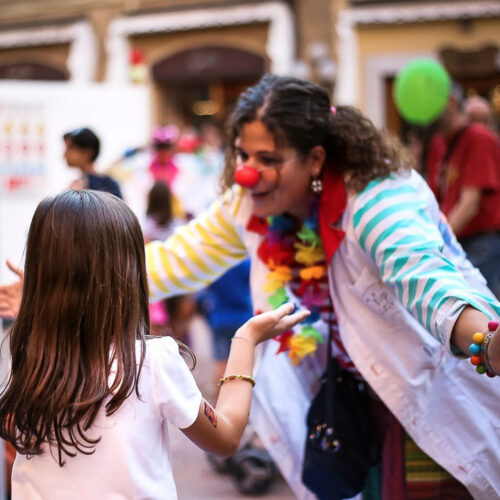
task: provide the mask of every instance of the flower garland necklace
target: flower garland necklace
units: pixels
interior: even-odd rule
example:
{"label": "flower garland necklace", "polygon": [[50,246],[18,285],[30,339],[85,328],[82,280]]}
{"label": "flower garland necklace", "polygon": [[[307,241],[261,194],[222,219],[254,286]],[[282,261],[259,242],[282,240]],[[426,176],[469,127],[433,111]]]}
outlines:
{"label": "flower garland necklace", "polygon": [[304,221],[298,231],[296,219],[288,215],[280,215],[268,219],[268,223],[265,229],[265,237],[258,249],[257,254],[270,271],[267,275],[267,279],[264,285],[264,291],[268,295],[268,302],[274,310],[291,298],[287,295],[286,284],[292,281],[293,277],[291,266],[295,263],[299,263],[299,272],[300,284],[294,293],[300,300],[300,304],[311,311],[311,315],[302,322],[300,332],[288,331],[275,338],[281,344],[276,354],[287,351],[293,365],[299,364],[306,355],[314,355],[318,343],[324,343],[322,335],[311,325],[320,319],[319,308],[324,304],[328,297],[328,292],[318,285],[326,274],[325,256],[323,246],[318,232],[317,203],[312,216]]}

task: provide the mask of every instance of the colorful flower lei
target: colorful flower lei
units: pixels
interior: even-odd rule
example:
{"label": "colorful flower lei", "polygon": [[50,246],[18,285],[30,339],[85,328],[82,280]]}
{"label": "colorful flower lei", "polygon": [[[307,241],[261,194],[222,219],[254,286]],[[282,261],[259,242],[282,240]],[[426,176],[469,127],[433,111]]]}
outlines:
{"label": "colorful flower lei", "polygon": [[265,238],[260,245],[257,252],[258,256],[270,270],[263,288],[264,292],[269,295],[268,302],[274,310],[290,299],[285,285],[293,279],[291,267],[295,261],[301,267],[299,273],[300,283],[294,294],[300,299],[300,304],[311,311],[311,315],[302,322],[300,333],[296,333],[290,330],[284,333],[275,339],[280,343],[277,354],[287,351],[293,365],[297,365],[306,356],[314,354],[317,348],[317,344],[324,342],[322,335],[311,325],[320,319],[319,308],[325,303],[329,293],[319,286],[319,282],[326,275],[325,256],[321,240],[318,232],[317,209],[312,217],[304,221],[297,232],[297,222],[292,216],[284,215],[276,216],[268,219],[267,229],[258,225],[255,220],[248,225],[265,234]]}

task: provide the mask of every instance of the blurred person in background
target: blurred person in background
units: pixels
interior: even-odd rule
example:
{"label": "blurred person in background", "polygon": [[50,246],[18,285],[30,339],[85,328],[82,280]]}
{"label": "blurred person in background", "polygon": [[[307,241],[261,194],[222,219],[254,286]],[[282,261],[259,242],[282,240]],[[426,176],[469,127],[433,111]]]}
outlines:
{"label": "blurred person in background", "polygon": [[205,121],[200,126],[201,149],[200,153],[203,157],[210,171],[215,171],[216,175],[220,175],[224,164],[224,139],[221,127],[216,123],[212,121]]}
{"label": "blurred person in background", "polygon": [[[174,124],[163,127],[155,126],[149,140],[144,144],[127,148],[119,157],[108,166],[106,172],[120,181],[126,202],[138,216],[143,224],[147,208],[147,202],[150,191],[155,182],[162,182],[172,190],[174,182],[178,175],[178,167],[174,159],[177,151],[177,143],[179,136],[179,130]],[[172,201],[174,205],[174,213],[184,213],[179,207],[178,200],[174,197]]]}
{"label": "blurred person in background", "polygon": [[215,361],[215,387],[223,376],[231,344],[231,339],[239,325],[248,320],[253,314],[250,293],[250,261],[247,259],[228,271],[200,294],[199,298],[212,331],[213,339],[213,353]]}
{"label": "blurred person in background", "polygon": [[488,101],[484,98],[480,96],[475,95],[467,98],[464,102],[464,112],[470,124],[471,123],[478,123],[483,125],[488,128],[493,129],[493,124],[492,113],[490,105]]}
{"label": "blurred person in background", "polygon": [[155,181],[163,181],[167,186],[171,186],[179,170],[174,160],[176,145],[179,138],[179,129],[174,125],[167,125],[169,126],[155,128],[152,138],[153,157],[149,167],[151,173]]}
{"label": "blurred person in background", "polygon": [[[191,217],[189,210],[183,211],[188,198],[197,199],[200,194],[183,180],[182,171],[186,169],[178,161],[179,149],[182,153],[183,144],[179,129],[174,124],[163,127],[156,127],[153,132],[152,143],[153,156],[149,168],[155,182],[148,194],[148,201],[145,220],[143,224],[145,241],[165,240],[177,227]],[[176,338],[189,345],[190,341],[190,325],[196,313],[196,302],[193,295],[187,294],[168,298],[151,304],[150,308],[152,329],[157,334],[164,333],[168,331]],[[181,183],[189,192],[189,196],[180,199],[175,193]]]}
{"label": "blurred person in background", "polygon": [[212,120],[201,123],[199,131],[193,128],[189,128],[184,131],[178,143],[178,152],[175,157],[175,161],[179,168],[179,174],[172,188],[175,193],[188,213],[195,216],[204,211],[212,203],[219,193],[220,176],[223,169],[225,160],[223,148],[224,144],[221,128]]}
{"label": "blurred person in background", "polygon": [[110,176],[97,173],[95,167],[95,163],[100,151],[100,141],[96,134],[89,128],[78,128],[63,135],[65,146],[64,158],[68,166],[79,169],[81,173],[81,178],[74,181],[70,184],[70,189],[88,189],[108,192],[122,199],[122,194],[119,184]]}
{"label": "blurred person in background", "polygon": [[405,145],[408,149],[413,155],[416,161],[415,165],[415,169],[423,176],[423,169],[424,145],[421,139],[416,131],[410,131],[406,138]]}
{"label": "blurred person in background", "polygon": [[[453,84],[448,104],[439,121],[439,131],[432,139],[427,163],[428,181],[430,186],[437,198],[441,209],[447,217],[451,227],[458,238],[473,265],[478,267],[496,296],[500,298],[500,268],[497,261],[500,254],[500,147],[498,139],[494,133],[483,124],[472,121],[466,114],[463,105],[463,93],[457,85]],[[468,100],[468,111],[477,110],[479,100]],[[480,107],[484,112],[484,107],[481,103]]]}
{"label": "blurred person in background", "polygon": [[[168,186],[162,181],[156,181],[148,194],[146,217],[142,225],[145,243],[157,240],[163,241],[170,236],[177,227],[185,223],[186,219],[178,202],[174,198]],[[187,329],[194,312],[194,299],[189,295],[174,298],[161,300],[150,304],[149,310],[150,312],[151,330],[153,334],[160,334],[173,333],[180,338],[186,340],[188,335]],[[170,310],[170,316],[167,311]]]}
{"label": "blurred person in background", "polygon": [[145,242],[157,240],[164,240],[173,233],[176,227],[185,223],[186,219],[185,215],[180,204],[173,195],[169,187],[162,181],[156,181],[149,192],[147,202],[146,217],[143,226],[143,230]]}

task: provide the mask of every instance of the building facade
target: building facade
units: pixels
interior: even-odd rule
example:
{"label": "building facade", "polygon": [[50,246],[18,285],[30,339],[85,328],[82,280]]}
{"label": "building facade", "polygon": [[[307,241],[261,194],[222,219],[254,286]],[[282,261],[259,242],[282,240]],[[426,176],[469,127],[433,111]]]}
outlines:
{"label": "building facade", "polygon": [[295,74],[314,79],[332,88],[335,67],[332,62],[332,4],[326,0],[217,1],[173,0],[69,0],[62,2],[55,0],[6,2],[0,0],[0,78],[40,80],[66,80],[70,82],[107,82],[117,84],[138,83],[149,87],[151,94],[151,113],[153,122],[188,124],[208,116],[222,120],[241,91],[269,71],[281,74]]}
{"label": "building facade", "polygon": [[478,94],[489,99],[496,115],[500,117],[500,2],[496,0],[452,1],[408,1],[352,0],[343,2],[333,1],[336,10],[335,23],[338,76],[336,83],[336,98],[339,102],[355,104],[361,107],[378,126],[386,126],[400,133],[403,124],[394,107],[392,93],[394,77],[405,64],[417,57],[429,57],[440,61],[446,68],[454,80],[462,86],[468,95]]}
{"label": "building facade", "polygon": [[0,79],[63,80],[70,82],[106,82],[118,84],[136,83],[149,88],[152,123],[192,124],[209,116],[222,123],[240,92],[266,72],[295,75],[319,82],[334,94],[337,102],[359,105],[378,126],[386,126],[400,133],[403,125],[392,102],[392,84],[397,71],[414,57],[425,56],[441,60],[454,79],[461,83],[469,94],[477,93],[489,99],[498,115],[500,110],[500,4],[498,0],[286,0],[69,0],[62,2],[55,0],[0,0]]}

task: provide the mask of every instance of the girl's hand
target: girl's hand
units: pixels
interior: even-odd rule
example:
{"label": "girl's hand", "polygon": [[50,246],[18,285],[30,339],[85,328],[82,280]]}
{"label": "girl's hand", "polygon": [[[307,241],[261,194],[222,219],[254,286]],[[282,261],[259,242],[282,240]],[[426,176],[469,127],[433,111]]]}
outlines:
{"label": "girl's hand", "polygon": [[295,306],[291,303],[286,303],[275,310],[262,313],[251,318],[237,330],[235,336],[245,338],[257,345],[258,343],[272,338],[288,330],[297,324],[303,321],[306,317],[310,315],[310,311],[306,310],[299,310],[291,315]]}

